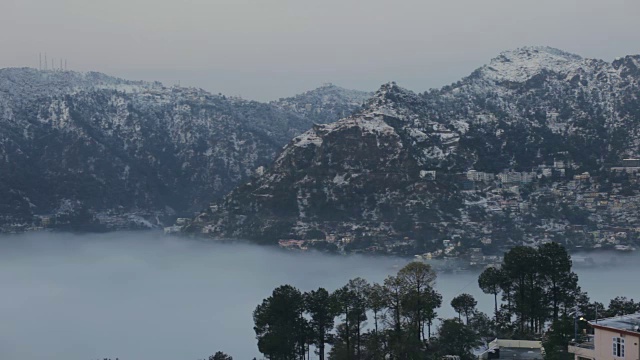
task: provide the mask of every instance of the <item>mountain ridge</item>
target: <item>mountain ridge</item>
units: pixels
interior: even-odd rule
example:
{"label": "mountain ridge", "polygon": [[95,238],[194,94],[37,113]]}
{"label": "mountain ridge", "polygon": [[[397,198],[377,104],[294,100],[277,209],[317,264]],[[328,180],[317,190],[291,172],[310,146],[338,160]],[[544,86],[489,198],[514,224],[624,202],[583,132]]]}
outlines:
{"label": "mountain ridge", "polygon": [[[541,223],[561,223],[562,229],[587,222],[594,228],[607,220],[609,226],[640,222],[634,214],[607,207],[586,215],[580,212],[585,193],[611,186],[615,168],[624,158],[640,157],[640,74],[637,70],[635,54],[610,63],[581,57],[550,48],[523,48],[503,53],[458,82],[440,89],[417,94],[391,83],[384,84],[362,108],[351,116],[329,125],[318,125],[290,142],[264,174],[237,188],[210,209],[201,213],[185,231],[220,238],[244,238],[272,244],[285,239],[299,239],[322,243],[329,242],[337,235],[358,240],[361,248],[378,249],[408,238],[420,250],[433,249],[437,241],[461,237],[469,244],[478,244],[483,236],[501,238],[502,245],[543,238],[547,228]],[[639,202],[636,178],[625,178],[627,198],[615,200]],[[566,213],[550,219],[540,199],[552,202]],[[554,197],[550,187],[568,188],[566,197]],[[594,184],[575,180],[590,177]],[[486,224],[477,218],[490,219]]]}
{"label": "mountain ridge", "polygon": [[[81,222],[108,223],[107,228],[148,226],[147,218],[159,223],[158,219],[175,214],[188,215],[250,176],[260,165],[266,165],[289,140],[312,126],[313,121],[285,109],[269,104],[212,94],[201,89],[180,87],[165,87],[159,82],[130,81],[92,72],[84,74],[64,71],[42,71],[23,68],[0,70],[0,194],[8,201],[0,207],[0,225],[7,225],[11,231],[36,224],[55,222],[68,227]],[[319,114],[328,121],[337,120],[335,115],[320,108]],[[356,109],[355,105],[339,105],[344,109]],[[68,214],[69,219],[63,219],[62,214]]]}

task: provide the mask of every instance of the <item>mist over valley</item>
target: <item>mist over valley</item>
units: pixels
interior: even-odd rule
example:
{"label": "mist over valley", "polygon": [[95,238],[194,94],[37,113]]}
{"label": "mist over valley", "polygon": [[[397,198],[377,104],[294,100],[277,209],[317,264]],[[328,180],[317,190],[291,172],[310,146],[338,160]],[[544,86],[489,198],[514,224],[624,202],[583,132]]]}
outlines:
{"label": "mist over valley", "polygon": [[[331,291],[346,284],[350,278],[362,277],[372,282],[380,282],[389,275],[395,274],[408,260],[404,258],[327,255],[316,253],[287,252],[276,248],[245,244],[229,244],[165,236],[157,232],[118,232],[96,235],[80,235],[41,232],[0,236],[0,282],[3,292],[0,302],[0,358],[7,360],[35,359],[44,356],[53,359],[93,359],[107,357],[125,359],[199,359],[221,350],[239,359],[259,358],[253,328],[252,311],[277,285],[290,284],[304,291],[324,287]],[[598,267],[575,267],[581,286],[593,299],[606,303],[615,296],[622,295],[635,299],[640,298],[640,288],[627,286],[627,279],[640,273],[640,258],[637,254],[589,253]],[[478,300],[478,309],[490,314],[493,308],[493,297],[480,292],[475,271],[456,274],[438,273],[435,288],[443,295],[443,307],[437,310],[440,317],[448,318],[457,316],[449,304],[453,297],[463,292],[471,294]]]}

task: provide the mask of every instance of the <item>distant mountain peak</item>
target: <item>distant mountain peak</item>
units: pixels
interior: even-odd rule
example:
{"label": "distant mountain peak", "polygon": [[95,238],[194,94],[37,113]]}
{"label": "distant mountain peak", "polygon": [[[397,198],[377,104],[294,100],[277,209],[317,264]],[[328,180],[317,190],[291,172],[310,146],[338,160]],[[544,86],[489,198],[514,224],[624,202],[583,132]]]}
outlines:
{"label": "distant mountain peak", "polygon": [[291,97],[283,98],[269,103],[276,107],[299,115],[316,123],[325,123],[334,121],[338,118],[343,118],[348,116],[361,107],[374,93],[369,92],[354,90],[343,88],[331,83],[325,83],[319,87]]}
{"label": "distant mountain peak", "polygon": [[316,89],[331,88],[343,89],[343,88],[334,84],[330,82],[326,82]]}
{"label": "distant mountain peak", "polygon": [[501,82],[523,82],[544,71],[550,71],[560,73],[568,73],[573,71],[580,67],[584,59],[580,55],[573,54],[554,48],[546,46],[528,46],[502,52],[496,57],[491,60],[489,64],[480,69],[485,78]]}
{"label": "distant mountain peak", "polygon": [[402,87],[397,85],[395,81],[391,81],[384,84],[377,90],[374,96],[380,98],[385,97],[391,95],[402,95],[412,93],[411,91]]}
{"label": "distant mountain peak", "polygon": [[146,82],[140,81],[135,81],[127,80],[95,71],[81,72],[69,70],[40,70],[33,68],[24,67],[20,68],[0,68],[0,78],[5,79],[10,79],[18,83],[25,82],[31,82],[36,81],[45,82],[49,85],[77,85],[80,83],[93,85],[108,84],[146,84]]}
{"label": "distant mountain peak", "polygon": [[146,89],[153,89],[162,88],[162,84],[158,82],[131,81],[97,72],[81,72],[62,70],[41,70],[24,67],[22,68],[0,68],[0,89],[12,98],[23,100],[28,97],[35,96],[54,96],[64,94],[70,94],[91,89],[110,89],[125,92],[131,92],[142,91]]}
{"label": "distant mountain peak", "polygon": [[547,46],[525,46],[519,48],[508,50],[501,52],[500,56],[516,58],[528,57],[529,59],[539,57],[544,57],[549,56],[563,58],[567,59],[569,61],[574,61],[583,59],[580,55],[575,54],[564,51],[563,50]]}
{"label": "distant mountain peak", "polygon": [[342,95],[351,95],[351,97],[355,97],[359,98],[371,96],[370,92],[348,89],[335,84],[330,82],[327,82],[314,89],[307,91],[304,93],[299,95],[319,93],[321,94],[334,93]]}
{"label": "distant mountain peak", "polygon": [[396,82],[392,81],[382,85],[376,92],[373,97],[369,100],[368,105],[369,112],[378,113],[384,113],[384,114],[398,117],[398,110],[420,101],[418,95],[412,91],[397,85]]}

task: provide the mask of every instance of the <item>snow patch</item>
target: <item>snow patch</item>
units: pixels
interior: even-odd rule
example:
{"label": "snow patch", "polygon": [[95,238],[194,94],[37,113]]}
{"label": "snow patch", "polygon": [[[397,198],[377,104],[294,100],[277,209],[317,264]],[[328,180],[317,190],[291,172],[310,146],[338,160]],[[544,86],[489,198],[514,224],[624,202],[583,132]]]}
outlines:
{"label": "snow patch", "polygon": [[555,49],[546,47],[527,47],[501,53],[499,56],[491,60],[490,64],[480,68],[485,78],[501,82],[507,81],[512,82],[524,82],[545,70],[561,73],[568,73],[576,71],[583,65],[583,61],[581,57]]}
{"label": "snow patch", "polygon": [[381,116],[379,116],[372,119],[358,119],[357,124],[363,131],[375,134],[395,134],[395,130],[384,121]]}
{"label": "snow patch", "polygon": [[451,122],[454,127],[459,133],[464,134],[469,131],[469,123],[465,121],[461,120],[455,120]]}
{"label": "snow patch", "polygon": [[338,174],[337,173],[333,179],[333,183],[337,185],[338,186],[348,185],[350,181],[346,180],[345,181],[346,174],[341,174],[343,175]]}
{"label": "snow patch", "polygon": [[322,138],[317,135],[313,129],[297,137],[293,141],[293,146],[305,148],[309,146],[309,145],[313,145],[318,147],[322,145]]}

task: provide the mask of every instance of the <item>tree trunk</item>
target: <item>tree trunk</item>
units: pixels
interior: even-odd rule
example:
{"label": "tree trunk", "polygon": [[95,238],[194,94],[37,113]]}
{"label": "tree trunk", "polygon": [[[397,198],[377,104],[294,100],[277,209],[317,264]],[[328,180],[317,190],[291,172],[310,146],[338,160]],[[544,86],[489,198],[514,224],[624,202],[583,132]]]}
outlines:
{"label": "tree trunk", "polygon": [[378,332],[378,323],[377,312],[374,312],[374,317],[375,331],[376,336]]}
{"label": "tree trunk", "polygon": [[348,311],[348,307],[345,312],[345,316],[346,334],[346,340],[347,356],[347,360],[350,360],[351,358],[350,336],[350,330],[348,316],[349,318]]}
{"label": "tree trunk", "polygon": [[558,320],[559,312],[559,304],[558,297],[559,297],[557,293],[558,292],[557,287],[554,282],[553,287],[554,291],[553,292],[553,320],[556,321]]}
{"label": "tree trunk", "polygon": [[358,314],[358,318],[357,320],[358,322],[356,328],[357,332],[356,337],[356,349],[357,359],[360,360],[361,360],[361,354],[360,350],[361,346],[360,341],[361,330],[360,328],[361,324],[360,320],[360,314]]}
{"label": "tree trunk", "polygon": [[400,309],[399,300],[396,305],[395,313],[395,317],[396,325],[395,323],[396,334],[399,335],[400,335],[401,330],[400,315]]}
{"label": "tree trunk", "polygon": [[319,354],[319,358],[320,360],[324,360],[324,351],[326,335],[326,329],[323,327],[321,327],[319,333],[319,339],[318,337],[319,342],[317,343],[317,347]]}

